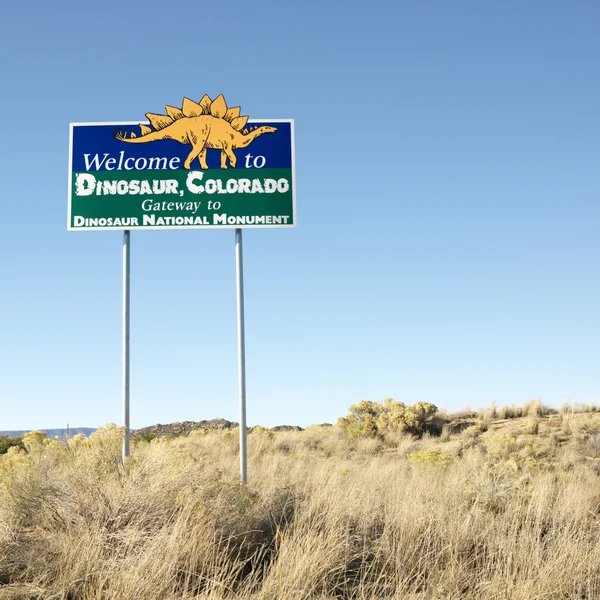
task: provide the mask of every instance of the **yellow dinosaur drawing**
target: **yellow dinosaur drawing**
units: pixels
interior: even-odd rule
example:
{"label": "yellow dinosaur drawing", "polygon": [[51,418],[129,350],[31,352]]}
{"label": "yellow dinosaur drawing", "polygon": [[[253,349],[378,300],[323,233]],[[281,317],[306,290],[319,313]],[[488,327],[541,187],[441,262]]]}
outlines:
{"label": "yellow dinosaur drawing", "polygon": [[146,125],[140,124],[141,134],[138,138],[133,132],[127,138],[127,132],[115,131],[113,136],[118,140],[129,143],[143,143],[169,139],[175,140],[182,144],[192,145],[192,149],[184,163],[184,167],[189,170],[193,161],[198,158],[202,169],[207,170],[206,153],[208,148],[221,150],[220,169],[227,169],[227,158],[232,168],[236,167],[236,157],[233,150],[247,147],[254,139],[266,133],[276,132],[276,127],[266,126],[244,129],[248,116],[240,116],[240,107],[228,108],[222,93],[212,101],[207,94],[197,103],[184,97],[181,109],[166,105],[166,116],[147,112],[146,116],[154,130]]}

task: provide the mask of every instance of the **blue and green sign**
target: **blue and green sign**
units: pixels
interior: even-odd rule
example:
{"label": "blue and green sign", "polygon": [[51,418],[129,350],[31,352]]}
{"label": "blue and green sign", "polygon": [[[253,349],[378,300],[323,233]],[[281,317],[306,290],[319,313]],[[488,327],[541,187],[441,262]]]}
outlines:
{"label": "blue and green sign", "polygon": [[132,229],[295,227],[296,219],[294,185],[294,133],[292,120],[272,120],[250,121],[240,114],[240,107],[228,108],[222,95],[212,100],[206,95],[198,103],[185,98],[181,108],[166,106],[166,114],[146,113],[147,123],[71,123],[69,170],[68,230]]}

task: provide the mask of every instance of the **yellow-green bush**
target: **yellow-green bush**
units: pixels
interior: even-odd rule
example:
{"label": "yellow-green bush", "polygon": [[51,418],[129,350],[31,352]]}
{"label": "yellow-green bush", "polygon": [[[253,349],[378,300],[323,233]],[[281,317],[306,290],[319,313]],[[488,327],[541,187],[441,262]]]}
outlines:
{"label": "yellow-green bush", "polygon": [[413,463],[428,466],[446,466],[450,464],[451,460],[447,454],[433,449],[428,449],[426,450],[421,450],[409,454],[409,458]]}
{"label": "yellow-green bush", "polygon": [[338,419],[337,425],[352,437],[375,436],[378,432],[378,421],[381,415],[383,408],[381,404],[376,402],[363,400],[356,404],[351,405],[349,409],[350,413],[345,417]]}
{"label": "yellow-green bush", "polygon": [[362,401],[349,407],[350,413],[345,417],[338,419],[338,427],[345,431],[352,437],[371,437],[388,432],[404,432],[414,435],[422,435],[427,429],[428,425],[432,424],[437,413],[437,407],[431,403],[423,402],[418,402],[413,405],[407,406],[403,403],[388,398],[382,403],[371,401]]}

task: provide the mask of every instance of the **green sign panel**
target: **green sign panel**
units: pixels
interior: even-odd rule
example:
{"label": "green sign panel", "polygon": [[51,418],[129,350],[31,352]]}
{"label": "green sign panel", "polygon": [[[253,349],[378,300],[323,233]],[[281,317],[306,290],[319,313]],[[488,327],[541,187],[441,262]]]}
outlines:
{"label": "green sign panel", "polygon": [[295,227],[293,120],[250,121],[240,115],[240,108],[228,108],[222,95],[213,100],[206,96],[198,103],[185,98],[181,109],[167,106],[165,116],[147,112],[148,123],[107,123],[71,124],[69,171],[69,195],[68,230],[137,229]]}

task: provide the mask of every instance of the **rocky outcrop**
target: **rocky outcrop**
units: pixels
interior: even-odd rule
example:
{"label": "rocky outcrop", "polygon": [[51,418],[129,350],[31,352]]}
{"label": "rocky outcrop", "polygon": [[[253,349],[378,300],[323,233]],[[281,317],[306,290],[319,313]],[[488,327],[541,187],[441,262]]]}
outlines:
{"label": "rocky outcrop", "polygon": [[274,432],[278,432],[297,431],[303,431],[303,428],[302,428],[298,426],[284,425],[279,425],[281,426],[276,426],[271,428],[270,430]]}
{"label": "rocky outcrop", "polygon": [[[152,439],[158,437],[175,437],[186,436],[191,432],[196,430],[215,431],[229,430],[238,427],[238,423],[219,418],[210,420],[177,422],[169,424],[158,424],[136,430],[132,433],[133,439]],[[269,430],[275,432],[304,431],[303,427],[288,425],[278,425]],[[248,427],[247,430],[250,434],[256,427]],[[329,424],[323,424],[323,426],[329,426]]]}
{"label": "rocky outcrop", "polygon": [[238,423],[219,418],[210,420],[177,422],[169,424],[158,424],[133,431],[133,438],[176,437],[188,435],[191,431],[200,430],[228,430],[237,427]]}

